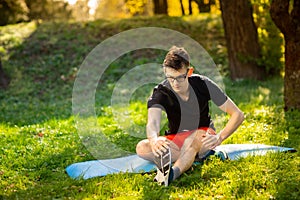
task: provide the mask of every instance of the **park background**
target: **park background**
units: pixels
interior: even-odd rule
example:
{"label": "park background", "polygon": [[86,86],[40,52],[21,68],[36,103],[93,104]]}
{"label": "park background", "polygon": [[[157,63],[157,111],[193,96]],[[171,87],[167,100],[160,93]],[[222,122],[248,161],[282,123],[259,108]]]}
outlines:
{"label": "park background", "polygon": [[[290,39],[275,24],[270,13],[271,2],[262,0],[225,1],[224,1],[134,0],[101,0],[97,4],[87,1],[72,1],[68,2],[44,0],[5,0],[0,2],[0,54],[1,58],[0,79],[0,199],[189,199],[299,199],[300,165],[299,153],[289,154],[272,154],[262,157],[251,157],[238,160],[222,162],[214,158],[199,166],[195,166],[169,187],[165,188],[153,183],[154,174],[121,174],[87,180],[72,180],[65,173],[65,167],[73,163],[95,159],[82,143],[77,132],[72,111],[72,90],[80,65],[91,50],[104,40],[123,31],[141,27],[162,27],[178,31],[191,37],[204,47],[213,59],[223,79],[227,93],[237,104],[245,114],[246,118],[241,127],[224,143],[258,143],[299,148],[300,115],[299,110],[299,56],[294,57],[292,68],[288,68],[291,75],[287,76],[286,39]],[[114,119],[110,105],[112,92],[115,84],[126,72],[138,65],[152,62],[161,63],[165,52],[151,49],[146,49],[127,53],[112,63],[102,78],[96,93],[96,108],[99,126],[112,142],[133,153],[136,144],[140,139],[121,129]],[[141,127],[146,124],[146,101],[154,85],[148,85],[136,91],[132,97],[129,109],[134,131],[145,131],[142,129],[135,129],[135,123]],[[220,112],[212,113],[218,131],[222,128],[228,118]],[[299,9],[299,1],[272,1],[276,3],[289,2],[287,12],[291,19],[296,15],[293,11]],[[247,44],[250,49],[237,46],[228,46],[234,35],[237,44]],[[232,54],[240,48],[241,55]],[[224,15],[225,11],[234,15]]]}

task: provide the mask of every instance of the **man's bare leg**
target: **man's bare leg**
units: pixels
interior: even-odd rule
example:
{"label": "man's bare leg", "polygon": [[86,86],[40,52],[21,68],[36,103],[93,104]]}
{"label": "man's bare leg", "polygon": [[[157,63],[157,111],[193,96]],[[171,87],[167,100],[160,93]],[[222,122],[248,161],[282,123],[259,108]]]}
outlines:
{"label": "man's bare leg", "polygon": [[[146,139],[141,141],[137,144],[136,148],[137,156],[138,154],[141,158],[154,162],[155,158],[155,156],[153,153],[148,139]],[[170,141],[169,140],[170,145],[171,155],[172,159],[171,157],[172,162],[175,162],[178,158],[180,154],[180,149],[174,142]],[[161,138],[165,139],[164,137]]]}
{"label": "man's bare leg", "polygon": [[192,165],[194,162],[196,156],[200,151],[200,153],[208,151],[208,149],[204,149],[200,147],[202,147],[202,143],[201,141],[206,132],[202,130],[197,130],[188,137],[185,141],[182,148],[181,147],[181,152],[179,157],[173,166],[174,170],[176,167],[179,169],[180,173],[179,175],[183,173],[189,169]]}
{"label": "man's bare leg", "polygon": [[[172,158],[172,162],[176,161],[175,162],[174,165],[171,169],[172,173],[170,181],[174,180],[191,167],[194,161],[197,154],[199,153],[201,154],[206,152],[209,151],[200,147],[202,147],[202,143],[201,141],[206,132],[202,130],[198,130],[193,133],[187,138],[186,139],[181,149],[173,142],[169,140]],[[154,162],[155,158],[156,158],[152,151],[149,141],[149,140],[146,139],[138,143],[136,150],[137,154],[141,157],[147,160]]]}

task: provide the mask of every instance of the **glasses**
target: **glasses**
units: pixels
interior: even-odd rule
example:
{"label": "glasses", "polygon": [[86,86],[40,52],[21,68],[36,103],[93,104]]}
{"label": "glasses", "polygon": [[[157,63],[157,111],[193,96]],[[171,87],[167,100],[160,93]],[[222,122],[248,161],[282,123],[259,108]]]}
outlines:
{"label": "glasses", "polygon": [[173,83],[176,79],[177,82],[184,82],[187,76],[187,72],[186,74],[183,74],[176,77],[168,76],[166,76],[167,79]]}

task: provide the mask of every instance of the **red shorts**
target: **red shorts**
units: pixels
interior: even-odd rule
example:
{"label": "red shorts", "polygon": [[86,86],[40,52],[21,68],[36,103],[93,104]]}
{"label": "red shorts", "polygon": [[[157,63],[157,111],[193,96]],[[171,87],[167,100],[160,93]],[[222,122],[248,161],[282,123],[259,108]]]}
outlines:
{"label": "red shorts", "polygon": [[[176,134],[172,134],[164,136],[167,138],[167,139],[172,141],[180,148],[182,147],[184,142],[186,138],[190,136],[194,131],[195,131],[197,130],[192,130],[190,131],[180,132]],[[209,133],[210,134],[216,135],[214,134],[216,134],[214,130],[208,127],[202,127],[197,129],[198,130],[203,130]]]}

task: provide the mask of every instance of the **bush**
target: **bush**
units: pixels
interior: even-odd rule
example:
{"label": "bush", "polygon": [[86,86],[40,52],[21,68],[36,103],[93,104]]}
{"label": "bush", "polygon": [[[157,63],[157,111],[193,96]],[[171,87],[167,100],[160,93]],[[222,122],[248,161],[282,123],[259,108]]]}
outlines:
{"label": "bush", "polygon": [[261,48],[261,56],[262,56],[261,60],[258,60],[259,65],[265,67],[265,68],[269,76],[278,75],[283,71],[284,63],[283,51],[284,47],[284,43],[283,36],[279,30],[273,22],[270,16],[269,9],[270,11],[270,2],[262,0],[252,0],[252,4],[254,9],[253,13],[255,22],[258,30],[259,43]]}

